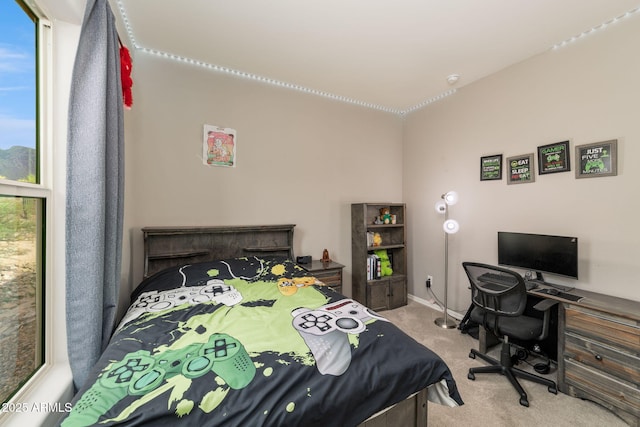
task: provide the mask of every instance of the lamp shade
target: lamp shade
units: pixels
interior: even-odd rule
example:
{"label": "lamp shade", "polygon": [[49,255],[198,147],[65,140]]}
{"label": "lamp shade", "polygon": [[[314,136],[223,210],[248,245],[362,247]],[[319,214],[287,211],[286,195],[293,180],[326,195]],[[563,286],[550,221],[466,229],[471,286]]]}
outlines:
{"label": "lamp shade", "polygon": [[459,198],[458,193],[454,191],[450,191],[446,193],[442,196],[442,197],[447,205],[453,205],[457,203]]}
{"label": "lamp shade", "polygon": [[443,214],[446,212],[447,206],[446,208],[446,204],[444,201],[440,200],[441,201],[436,202],[435,207],[436,212]]}
{"label": "lamp shade", "polygon": [[460,227],[458,222],[456,220],[450,219],[443,223],[443,230],[448,234],[453,234],[458,232]]}

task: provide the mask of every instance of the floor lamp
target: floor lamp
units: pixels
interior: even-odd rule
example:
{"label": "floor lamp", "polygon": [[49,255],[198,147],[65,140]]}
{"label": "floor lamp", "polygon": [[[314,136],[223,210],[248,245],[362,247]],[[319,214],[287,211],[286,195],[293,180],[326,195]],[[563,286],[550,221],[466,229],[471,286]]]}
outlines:
{"label": "floor lamp", "polygon": [[452,329],[456,327],[456,323],[448,317],[448,304],[447,300],[448,288],[448,240],[449,234],[453,234],[459,231],[459,225],[457,221],[448,218],[448,214],[449,206],[454,205],[458,200],[458,194],[454,191],[449,191],[441,196],[442,200],[438,201],[435,206],[437,212],[445,215],[445,219],[443,226],[445,241],[445,248],[444,246],[445,258],[444,287],[444,316],[440,318],[435,319],[435,324],[446,329]]}

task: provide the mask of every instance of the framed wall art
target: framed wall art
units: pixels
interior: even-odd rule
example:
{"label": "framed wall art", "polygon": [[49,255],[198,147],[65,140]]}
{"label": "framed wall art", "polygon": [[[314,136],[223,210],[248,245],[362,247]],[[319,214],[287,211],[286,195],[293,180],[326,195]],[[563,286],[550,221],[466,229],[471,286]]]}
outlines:
{"label": "framed wall art", "polygon": [[480,181],[497,180],[502,180],[502,154],[496,154],[498,155],[485,156],[481,157],[480,164]]}
{"label": "framed wall art", "polygon": [[215,166],[236,167],[236,148],[237,144],[236,135],[236,130],[229,128],[223,128],[216,126],[208,125],[204,125],[203,146],[203,164],[211,166]]}
{"label": "framed wall art", "polygon": [[570,162],[569,141],[564,141],[538,147],[538,167],[540,175],[545,174],[570,171]]}
{"label": "framed wall art", "polygon": [[534,161],[534,153],[529,154],[515,156],[507,158],[506,164],[508,169],[507,184],[517,184],[535,182]]}
{"label": "framed wall art", "polygon": [[610,140],[602,142],[582,145],[575,147],[575,153],[577,165],[576,168],[576,178],[611,176],[617,175],[617,140]]}

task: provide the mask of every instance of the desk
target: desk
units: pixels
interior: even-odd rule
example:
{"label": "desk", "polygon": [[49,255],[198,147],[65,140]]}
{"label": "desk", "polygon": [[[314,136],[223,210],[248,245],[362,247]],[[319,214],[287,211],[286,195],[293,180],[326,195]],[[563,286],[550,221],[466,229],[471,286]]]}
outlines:
{"label": "desk", "polygon": [[[640,427],[640,302],[605,295],[578,289],[574,289],[569,293],[584,297],[579,301],[570,301],[557,296],[540,293],[536,289],[528,292],[532,296],[558,300],[557,335],[557,384],[560,391],[575,397],[592,400],[613,411],[632,426]],[[485,352],[492,342],[492,338],[480,326],[479,337],[479,350]]]}

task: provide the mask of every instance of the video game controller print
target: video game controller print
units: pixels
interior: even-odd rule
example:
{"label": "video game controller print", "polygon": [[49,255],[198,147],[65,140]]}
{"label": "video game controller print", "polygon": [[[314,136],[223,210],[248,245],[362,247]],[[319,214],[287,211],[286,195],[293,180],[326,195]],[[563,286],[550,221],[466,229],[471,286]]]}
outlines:
{"label": "video game controller print", "polygon": [[354,300],[344,299],[333,303],[327,304],[316,309],[300,308],[293,310],[291,314],[294,318],[292,323],[309,348],[314,357],[318,371],[323,375],[331,375],[338,376],[347,371],[351,361],[351,350],[347,334],[358,334],[366,330],[364,322],[374,319],[387,321]]}
{"label": "video game controller print", "polygon": [[210,372],[214,373],[224,380],[231,389],[240,389],[245,387],[255,378],[256,368],[243,345],[229,334],[217,333],[211,335],[207,343],[201,344],[195,343],[178,350],[169,350],[152,356],[148,350],[139,350],[130,354],[104,371],[90,389],[85,392],[74,406],[70,413],[61,426],[85,426],[94,424],[121,400],[128,395],[144,395],[154,390],[170,378],[179,375],[192,379],[200,377]]}
{"label": "video game controller print", "polygon": [[151,291],[140,294],[136,300],[130,307],[120,324],[121,326],[137,318],[144,313],[149,312],[157,312],[175,307],[184,304],[188,304],[193,305],[210,301],[217,303],[221,303],[227,306],[232,306],[242,301],[242,296],[239,291],[230,285],[226,285],[221,279],[210,279],[205,286],[195,286],[183,287],[161,292],[155,291]]}
{"label": "video game controller print", "polygon": [[369,308],[351,299],[343,299],[333,303],[327,304],[319,308],[335,314],[338,316],[351,317],[356,318],[362,322],[365,323],[373,319],[377,320],[388,321],[388,320],[374,312]]}
{"label": "video game controller print", "polygon": [[308,287],[320,283],[315,277],[305,276],[306,277],[282,278],[278,279],[277,286],[280,293],[286,296],[290,296],[296,294],[299,288]]}

